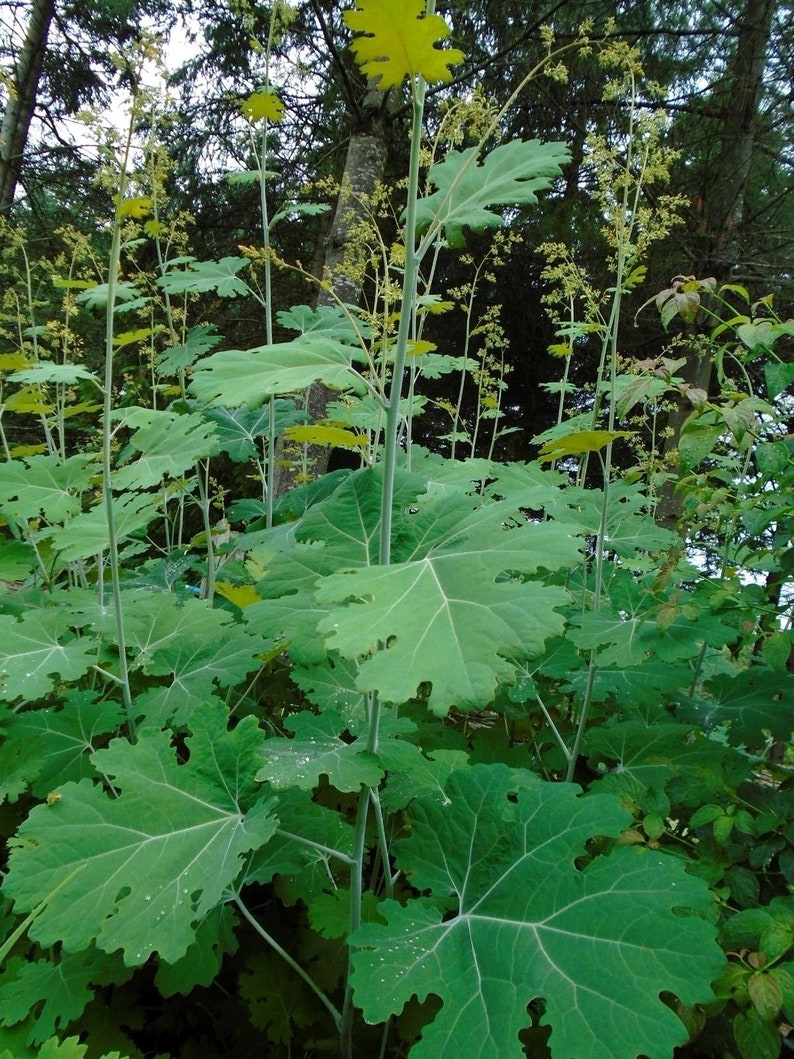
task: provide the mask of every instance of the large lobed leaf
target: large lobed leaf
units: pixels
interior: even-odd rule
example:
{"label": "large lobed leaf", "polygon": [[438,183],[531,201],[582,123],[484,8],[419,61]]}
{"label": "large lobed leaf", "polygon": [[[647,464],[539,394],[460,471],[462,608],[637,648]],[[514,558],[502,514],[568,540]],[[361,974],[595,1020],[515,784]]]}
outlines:
{"label": "large lobed leaf", "polygon": [[415,696],[420,685],[431,683],[429,705],[433,711],[444,715],[450,707],[477,708],[493,700],[497,682],[513,682],[516,660],[539,656],[547,638],[562,633],[563,617],[555,610],[568,602],[568,594],[561,588],[523,579],[540,568],[557,569],[578,559],[578,541],[559,524],[552,534],[544,524],[525,524],[506,529],[509,506],[497,503],[469,512],[450,499],[443,499],[429,511],[419,513],[410,529],[406,526],[398,547],[405,555],[420,556],[389,567],[373,566],[327,576],[319,583],[316,595],[320,604],[334,604],[318,626],[329,647],[348,658],[370,655],[361,665],[356,685],[362,691],[376,691],[385,702],[403,702]]}
{"label": "large lobed leaf", "polygon": [[67,611],[53,608],[30,611],[18,621],[9,615],[0,615],[0,697],[10,701],[24,697],[28,702],[44,697],[52,688],[58,675],[63,681],[79,679],[96,659],[97,646],[95,641],[89,638],[77,639],[70,628],[71,619]]}
{"label": "large lobed leaf", "polygon": [[[262,737],[253,718],[247,718],[229,733],[224,708],[206,708],[188,743],[190,760],[178,766],[166,732],[145,730],[136,745],[119,738],[91,757],[99,772],[112,779],[119,795],[114,798],[89,780],[63,785],[58,802],[34,808],[14,840],[3,894],[15,900],[15,911],[25,914],[49,897],[47,906],[29,931],[42,947],[61,941],[66,951],[77,951],[93,942],[108,953],[122,948],[127,966],[141,965],[155,949],[166,962],[177,961],[194,941],[197,925],[218,905],[242,868],[242,855],[263,846],[275,832],[276,820],[270,813],[272,801],[255,800],[254,773],[261,763],[258,752]],[[56,892],[56,887],[84,866]]]}
{"label": "large lobed leaf", "polygon": [[[711,998],[709,985],[724,963],[711,926],[697,914],[677,914],[678,909],[706,912],[711,901],[705,883],[686,874],[682,862],[659,853],[624,846],[592,860],[582,871],[575,866],[589,840],[598,835],[617,835],[630,820],[617,799],[607,795],[578,796],[577,787],[546,783],[496,764],[455,772],[446,786],[449,803],[424,798],[413,805],[411,835],[399,844],[396,861],[417,889],[433,894],[401,905],[391,899],[379,905],[387,924],[368,923],[352,937],[356,947],[352,980],[357,1001],[369,1022],[386,1021],[415,994],[421,1002],[431,993],[440,996],[444,1005],[411,1053],[412,1059],[503,1059],[524,1054],[517,1034],[528,1025],[527,1004],[540,997],[546,1004],[542,1021],[552,1026],[550,1045],[555,1059],[633,1059],[638,1055],[661,1059],[687,1040],[687,1030],[659,995],[669,991],[689,1005]],[[453,898],[455,915],[443,916]]]}
{"label": "large lobed leaf", "polygon": [[399,86],[405,77],[423,76],[428,82],[451,81],[449,66],[463,62],[464,54],[457,49],[438,50],[435,45],[449,34],[448,26],[438,14],[427,14],[425,0],[357,0],[358,10],[345,12],[343,17],[351,29],[368,35],[356,38],[350,46],[367,77],[380,78],[378,86],[382,91]]}
{"label": "large lobed leaf", "polygon": [[503,225],[503,218],[490,207],[537,204],[537,192],[549,187],[571,155],[564,143],[514,140],[492,150],[479,165],[476,160],[478,148],[449,152],[443,161],[430,169],[427,180],[438,189],[417,202],[417,224],[420,231],[433,227],[443,228],[448,244],[461,247],[464,243],[463,227],[478,231]]}
{"label": "large lobed leaf", "polygon": [[311,333],[289,342],[263,346],[244,351],[236,350],[221,351],[206,358],[196,367],[190,387],[193,394],[202,402],[232,407],[245,406],[255,409],[271,396],[302,390],[318,381],[341,390],[363,391],[363,381],[351,364],[357,353],[354,348],[326,335]]}
{"label": "large lobed leaf", "polygon": [[81,510],[80,494],[89,488],[92,476],[97,471],[90,456],[76,455],[63,460],[54,455],[35,455],[22,460],[14,460],[4,463],[0,486],[0,508],[3,512],[23,521],[36,520],[42,515],[49,522],[62,522],[75,515]]}

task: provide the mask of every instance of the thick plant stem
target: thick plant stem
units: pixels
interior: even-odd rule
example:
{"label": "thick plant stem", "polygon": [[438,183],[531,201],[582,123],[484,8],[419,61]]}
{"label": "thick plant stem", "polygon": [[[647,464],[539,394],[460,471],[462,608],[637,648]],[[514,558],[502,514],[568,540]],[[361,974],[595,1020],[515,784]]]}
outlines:
{"label": "thick plant stem", "polygon": [[[405,264],[403,280],[401,311],[386,418],[379,547],[379,563],[389,566],[391,555],[392,511],[398,447],[398,435],[403,376],[409,339],[412,327],[419,267],[419,260],[416,250],[416,206],[418,195],[420,155],[425,88],[424,80],[417,78],[413,86],[413,116],[405,229]],[[370,787],[361,787],[355,827],[354,854],[355,867],[351,873],[350,936],[360,927],[363,889],[363,876],[367,821],[370,802]],[[353,1013],[352,989],[348,981],[342,1015],[340,1038],[342,1059],[352,1059],[352,1035]],[[381,705],[376,695],[370,701],[367,749],[373,753],[377,751]]]}
{"label": "thick plant stem", "polygon": [[403,294],[386,419],[379,549],[379,563],[387,566],[391,559],[392,508],[398,446],[398,433],[403,377],[409,338],[413,320],[419,264],[416,242],[416,213],[418,193],[421,142],[425,89],[424,80],[418,79],[414,86],[412,106],[413,115],[405,228],[405,262],[403,278]]}
{"label": "thick plant stem", "polygon": [[132,137],[132,123],[131,119],[125,155],[118,187],[118,206],[114,221],[108,274],[105,345],[105,376],[104,380],[102,464],[103,496],[108,534],[108,552],[119,659],[120,683],[130,739],[135,741],[135,721],[129,677],[120,582],[120,568],[111,476],[111,425],[113,386],[113,351],[115,303],[119,269],[122,219],[120,213],[125,190],[127,161]]}

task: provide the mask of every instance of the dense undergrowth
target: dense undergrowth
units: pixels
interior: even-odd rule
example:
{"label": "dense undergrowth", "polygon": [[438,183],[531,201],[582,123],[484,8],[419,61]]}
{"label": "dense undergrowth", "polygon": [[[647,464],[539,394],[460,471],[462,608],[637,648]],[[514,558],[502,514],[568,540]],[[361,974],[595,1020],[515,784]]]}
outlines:
{"label": "dense undergrowth", "polygon": [[[619,159],[590,144],[614,254],[614,289],[592,292],[563,245],[547,249],[564,364],[595,336],[601,361],[592,393],[577,393],[562,376],[558,425],[539,438],[540,458],[503,465],[487,455],[499,430],[499,366],[493,316],[461,357],[441,349],[432,320],[472,307],[476,282],[455,297],[431,287],[436,255],[462,249],[471,230],[502,238],[503,215],[534,207],[567,162],[564,144],[498,141],[498,113],[477,145],[450,149],[428,169],[423,143],[424,83],[446,81],[460,53],[439,47],[444,23],[409,0],[397,25],[391,0],[364,0],[350,18],[358,60],[383,89],[409,81],[414,119],[400,243],[378,246],[374,219],[362,239],[373,247],[360,308],[346,303],[272,311],[271,270],[281,267],[268,218],[268,128],[282,108],[269,83],[243,109],[259,131],[264,233],[235,258],[195,261],[168,206],[156,150],[116,171],[118,206],[101,275],[73,232],[59,261],[31,265],[18,241],[18,333],[4,336],[2,448],[0,820],[9,848],[1,904],[0,1056],[365,1055],[496,1059],[516,1055],[617,1059],[693,1055],[777,1057],[794,1014],[794,790],[791,779],[794,678],[789,668],[794,462],[786,389],[794,374],[780,352],[794,328],[744,291],[682,276],[656,300],[666,326],[685,325],[667,357],[629,366],[620,359],[619,326],[643,281],[642,250],[674,222],[675,203],[647,212],[642,190],[665,179],[662,121],[636,117],[637,63],[629,49],[604,48],[609,94],[626,98],[628,152]],[[422,382],[445,375],[480,393],[474,422],[449,401],[451,432],[432,450],[411,444],[412,423],[424,407]],[[228,350],[212,323],[212,304],[247,298],[263,313],[263,346]],[[697,322],[718,381],[712,395],[686,389],[677,356]],[[314,477],[301,460],[318,443],[356,452],[362,466]],[[322,423],[307,422],[300,393],[320,381],[337,391]],[[667,410],[682,399],[691,407],[672,459],[660,444]],[[655,518],[660,494],[673,481],[681,512],[675,529]],[[565,76],[549,34],[549,60],[530,76]],[[287,463],[298,467],[297,487],[280,494],[277,479]],[[103,344],[104,376],[92,370],[86,349]]]}

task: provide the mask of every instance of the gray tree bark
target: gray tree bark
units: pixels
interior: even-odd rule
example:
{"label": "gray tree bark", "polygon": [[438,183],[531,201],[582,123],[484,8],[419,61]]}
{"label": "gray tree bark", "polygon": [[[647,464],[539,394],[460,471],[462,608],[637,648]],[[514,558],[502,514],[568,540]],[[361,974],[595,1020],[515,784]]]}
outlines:
{"label": "gray tree bark", "polygon": [[0,215],[7,215],[13,203],[20,176],[21,168],[35,106],[51,22],[55,11],[55,0],[32,0],[26,36],[24,42],[14,65],[11,89],[0,128]]}
{"label": "gray tree bark", "polygon": [[[358,284],[340,270],[352,229],[362,217],[362,203],[371,197],[378,183],[383,177],[386,158],[386,139],[382,124],[376,121],[370,130],[351,134],[340,189],[326,244],[322,278],[328,282],[330,289],[320,288],[316,305],[337,305],[339,301],[356,305],[360,295]],[[325,418],[327,404],[336,397],[337,392],[318,381],[306,391],[304,405],[313,422]],[[327,472],[330,453],[328,446],[308,445],[307,456],[312,475],[315,477]],[[282,496],[296,486],[300,468],[286,464],[282,458],[275,490],[275,496]]]}

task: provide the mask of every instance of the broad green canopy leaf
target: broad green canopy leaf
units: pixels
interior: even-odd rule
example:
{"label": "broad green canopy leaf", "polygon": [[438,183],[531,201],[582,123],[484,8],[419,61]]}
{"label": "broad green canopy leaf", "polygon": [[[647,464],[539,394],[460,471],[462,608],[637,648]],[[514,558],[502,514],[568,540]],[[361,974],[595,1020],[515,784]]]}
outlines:
{"label": "broad green canopy leaf", "polygon": [[461,63],[465,56],[457,49],[438,50],[435,45],[450,34],[447,25],[439,15],[427,14],[425,0],[357,0],[358,10],[344,12],[343,18],[353,30],[367,35],[357,37],[350,46],[367,77],[380,78],[378,87],[382,91],[399,86],[405,77],[421,76],[428,82],[448,82],[453,77],[448,67]]}
{"label": "broad green canopy leaf", "polygon": [[15,382],[36,384],[53,383],[64,385],[70,385],[82,381],[90,381],[99,386],[97,378],[87,369],[79,365],[50,363],[43,362],[33,367],[16,372],[9,377],[9,381]]}
{"label": "broad green canopy leaf", "polygon": [[216,292],[219,296],[231,298],[249,293],[250,289],[247,283],[236,275],[244,268],[250,265],[250,260],[242,257],[226,257],[218,261],[190,261],[188,269],[180,271],[173,270],[156,281],[168,294],[177,295],[187,293],[201,293]]}
{"label": "broad green canopy leaf", "polygon": [[531,205],[537,204],[537,192],[548,188],[570,156],[564,143],[514,140],[491,150],[481,164],[477,164],[478,149],[474,147],[461,151],[450,151],[442,162],[431,167],[427,180],[438,189],[417,202],[417,230],[443,228],[450,246],[464,246],[463,228],[467,227],[476,232],[503,225],[502,217],[488,207]]}
{"label": "broad green canopy leaf", "polygon": [[70,627],[71,621],[69,611],[55,607],[28,611],[19,621],[9,615],[0,615],[0,697],[11,701],[23,697],[28,701],[33,701],[46,695],[52,688],[58,676],[64,681],[75,680],[82,676],[97,657],[97,643],[91,638],[76,638]]}
{"label": "broad green canopy leaf", "polygon": [[120,792],[113,798],[89,780],[63,785],[57,803],[36,807],[18,831],[3,892],[15,901],[15,911],[25,914],[46,899],[75,867],[87,866],[53,896],[29,932],[44,947],[60,941],[68,952],[85,948],[93,941],[107,953],[122,948],[127,966],[141,965],[155,949],[166,962],[177,961],[194,941],[196,927],[220,902],[240,871],[244,854],[265,844],[273,833],[277,822],[270,814],[272,802],[254,801],[253,774],[261,763],[258,751],[262,737],[253,718],[244,718],[232,732],[227,731],[225,710],[221,707],[204,710],[188,743],[190,760],[178,766],[167,732],[144,730],[135,746],[120,738],[92,756],[98,771],[111,778]]}
{"label": "broad green canopy leaf", "polygon": [[113,476],[113,485],[116,490],[133,489],[144,489],[160,485],[165,477],[176,478],[195,465],[197,460],[216,454],[218,446],[214,428],[198,413],[179,415],[167,410],[158,410],[152,414],[151,422],[134,433],[129,444],[135,455],[124,453],[127,461],[115,469]]}
{"label": "broad green canopy leaf", "polygon": [[35,797],[44,798],[61,783],[95,774],[87,756],[101,745],[100,740],[118,732],[124,722],[124,712],[120,704],[109,700],[97,703],[95,693],[70,689],[61,707],[22,711],[10,714],[0,724],[0,802],[5,798],[13,802],[28,785]]}
{"label": "broad green canopy leaf", "polygon": [[[37,1012],[28,1038],[31,1044],[41,1044],[59,1029],[63,1029],[81,1014],[94,995],[91,985],[92,981],[107,980],[108,965],[112,962],[105,953],[99,953],[92,947],[85,951],[74,954],[62,953],[57,963],[44,959],[32,961],[15,956],[9,963],[0,985],[0,1021],[7,1027],[25,1019],[31,1009]],[[114,981],[121,982],[132,973],[120,966],[121,975],[113,975]]]}
{"label": "broad green canopy leaf", "polygon": [[189,367],[198,359],[220,343],[222,337],[216,333],[215,325],[207,324],[193,326],[187,331],[184,343],[169,347],[155,358],[155,370],[159,376],[174,374]]}
{"label": "broad green canopy leaf", "polygon": [[[711,902],[705,882],[687,875],[680,860],[650,851],[621,846],[579,869],[574,865],[593,836],[618,834],[630,821],[617,799],[607,795],[580,797],[572,785],[544,783],[495,764],[454,773],[446,787],[451,805],[424,798],[411,806],[411,834],[397,848],[397,863],[417,889],[432,893],[403,905],[389,899],[379,906],[387,924],[369,923],[355,933],[352,983],[367,1021],[380,1022],[399,1012],[414,993],[421,1002],[431,993],[441,997],[443,1006],[411,1052],[412,1059],[517,1059],[524,1054],[517,1034],[528,1025],[527,1003],[542,997],[546,1009],[542,1021],[552,1026],[550,1045],[554,1059],[634,1059],[638,1055],[662,1059],[687,1040],[687,1030],[659,995],[665,990],[690,1005],[710,999],[710,985],[723,963],[713,927],[698,915],[676,914],[678,908],[705,914]],[[455,915],[443,915],[453,897]]]}
{"label": "broad green canopy leaf", "polygon": [[708,729],[720,725],[727,726],[729,740],[734,745],[743,744],[755,747],[764,745],[767,729],[777,741],[788,742],[794,731],[794,675],[786,673],[778,673],[759,667],[751,667],[734,675],[720,674],[709,680],[705,686],[707,696],[697,698],[685,710]]}
{"label": "broad green canopy leaf", "polygon": [[[107,515],[104,504],[99,503],[87,511],[80,513],[54,534],[49,528],[40,531],[38,539],[51,541],[53,550],[63,566],[74,560],[96,556],[108,547]],[[126,493],[113,501],[116,534],[119,541],[146,527],[159,511],[161,497],[144,493]]]}
{"label": "broad green canopy leaf", "polygon": [[352,365],[357,352],[353,347],[323,335],[310,334],[289,342],[263,346],[244,351],[229,350],[216,353],[202,361],[195,370],[189,390],[200,400],[209,404],[220,404],[230,407],[257,407],[271,396],[290,393],[304,389],[319,380],[337,389],[363,392],[363,381]]}
{"label": "broad green canopy leaf", "polygon": [[511,505],[496,502],[472,512],[468,501],[441,498],[439,503],[406,520],[399,548],[408,560],[388,567],[376,566],[334,574],[318,583],[317,600],[332,607],[318,627],[329,647],[350,658],[371,654],[361,665],[357,685],[361,691],[377,691],[385,702],[403,702],[415,696],[421,683],[431,683],[430,708],[442,715],[452,706],[477,709],[493,699],[497,681],[511,683],[515,676],[515,661],[539,655],[546,639],[563,631],[563,617],[555,611],[569,600],[565,590],[520,577],[544,566],[552,570],[578,560],[578,541],[559,524],[552,533],[541,523],[505,528]]}
{"label": "broad green canopy leaf", "polygon": [[23,460],[12,460],[4,464],[0,484],[0,511],[24,521],[37,519],[42,516],[50,523],[64,521],[81,511],[80,494],[89,487],[91,477],[96,471],[91,456],[75,455],[63,460],[53,454],[31,456]]}
{"label": "broad green canopy leaf", "polygon": [[[271,410],[269,402],[258,409],[238,408],[231,410],[223,407],[205,409],[202,414],[214,425],[219,447],[233,462],[244,462],[253,458],[261,458],[263,454],[261,438],[269,433]],[[273,402],[275,415],[274,434],[279,437],[287,427],[303,422],[308,418],[307,413],[296,408],[293,401],[278,399]]]}
{"label": "broad green canopy leaf", "polygon": [[262,664],[259,657],[272,646],[253,626],[243,626],[227,611],[212,608],[206,601],[193,598],[182,600],[170,593],[153,595],[137,593],[127,599],[124,622],[128,649],[133,655],[132,667],[152,676],[170,676],[170,683],[146,694],[147,722],[190,723],[193,710],[204,706],[215,685],[226,687],[242,681]]}
{"label": "broad green canopy leaf", "polygon": [[335,711],[326,708],[318,717],[306,710],[288,720],[285,726],[294,732],[294,738],[273,737],[264,743],[262,750],[265,763],[257,774],[257,779],[270,782],[276,789],[295,785],[305,790],[310,790],[317,786],[321,775],[326,775],[330,783],[340,791],[357,792],[362,785],[377,786],[383,773],[376,757],[367,751],[365,738],[347,742],[339,737],[347,725]]}
{"label": "broad green canopy leaf", "polygon": [[[423,682],[431,683],[430,709],[444,715],[453,705],[463,709],[477,709],[493,700],[497,681],[512,682],[515,670],[510,658],[538,656],[546,639],[562,632],[563,618],[555,610],[568,602],[567,592],[560,588],[508,580],[496,583],[483,554],[473,549],[387,567],[376,567],[330,576],[319,585],[317,595],[321,603],[338,603],[319,624],[329,646],[348,658],[374,653],[362,663],[357,683],[361,691],[377,691],[384,701],[399,703],[414,697]],[[344,605],[353,596],[357,602]],[[389,644],[378,651],[378,643]]]}

